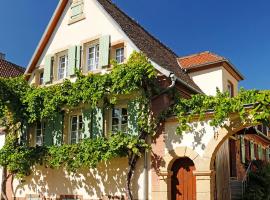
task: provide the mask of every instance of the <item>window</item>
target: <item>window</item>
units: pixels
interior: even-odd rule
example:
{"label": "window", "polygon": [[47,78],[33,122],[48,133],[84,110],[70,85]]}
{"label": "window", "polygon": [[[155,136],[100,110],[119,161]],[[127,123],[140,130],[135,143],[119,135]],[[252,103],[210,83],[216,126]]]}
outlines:
{"label": "window", "polygon": [[37,122],[36,125],[36,145],[41,146],[45,145],[44,144],[45,128],[45,122]]}
{"label": "window", "polygon": [[88,71],[90,71],[94,70],[98,68],[99,58],[99,44],[95,44],[97,45],[94,45],[88,48],[87,61],[87,67]]}
{"label": "window", "polygon": [[66,55],[62,56],[60,56],[59,59],[58,75],[58,78],[59,80],[64,78],[67,77],[68,73],[67,75],[68,60],[68,56]]}
{"label": "window", "polygon": [[116,59],[117,63],[123,63],[124,61],[124,48],[123,47],[121,48],[116,49],[116,53],[115,56],[116,54]]}
{"label": "window", "polygon": [[44,73],[42,71],[39,75],[39,85],[43,85],[44,83]]}
{"label": "window", "polygon": [[227,91],[229,92],[229,96],[232,97],[234,96],[234,92],[233,85],[230,81],[228,81],[227,86]]}
{"label": "window", "polygon": [[83,1],[81,0],[76,0],[78,1],[74,1],[71,6],[71,18],[69,19],[73,20],[77,18],[78,18],[82,17],[83,13]]}
{"label": "window", "polygon": [[71,121],[70,124],[71,124],[70,131],[70,143],[73,144],[77,143],[81,141],[82,137],[83,124],[82,115],[75,115],[71,117]]}
{"label": "window", "polygon": [[112,132],[123,131],[123,132],[127,132],[128,122],[128,116],[127,109],[125,108],[114,108],[112,111]]}

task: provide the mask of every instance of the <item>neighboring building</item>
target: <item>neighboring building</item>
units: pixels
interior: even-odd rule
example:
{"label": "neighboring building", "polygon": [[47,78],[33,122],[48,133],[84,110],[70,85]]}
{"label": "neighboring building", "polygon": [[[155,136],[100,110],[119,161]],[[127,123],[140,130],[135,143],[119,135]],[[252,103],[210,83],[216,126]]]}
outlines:
{"label": "neighboring building", "polygon": [[[120,63],[125,62],[133,51],[141,51],[146,54],[159,74],[164,80],[164,86],[170,86],[172,76],[176,77],[176,90],[182,98],[189,98],[192,94],[204,93],[208,95],[216,95],[216,87],[222,92],[229,91],[232,97],[237,94],[238,82],[244,78],[229,61],[215,54],[207,52],[180,58],[171,50],[154,37],[117,7],[109,0],[61,0],[33,56],[25,73],[30,84],[48,86],[59,83],[66,79],[75,79],[75,67],[80,69],[85,74],[90,73],[105,73],[110,67],[110,60],[114,59]],[[194,123],[194,129],[180,136],[175,134],[177,125],[177,119],[173,117],[164,122],[160,130],[152,140],[152,150],[148,154],[146,159],[140,159],[132,183],[132,189],[135,199],[163,200],[168,199],[176,200],[183,199],[211,200],[215,198],[222,199],[230,199],[230,162],[228,138],[247,127],[241,124],[232,129],[214,128],[209,125],[209,121]],[[23,182],[16,179],[12,183],[14,188],[13,192],[8,190],[9,198],[24,199],[106,199],[110,196],[120,199],[125,195],[125,171],[127,167],[127,159],[119,158],[106,163],[102,163],[95,169],[83,169],[76,174],[71,175],[60,169],[49,169],[38,165],[36,171]],[[28,133],[28,141],[30,145],[51,145],[65,143],[71,144],[79,142],[80,124],[84,127],[86,137],[107,135],[115,127],[121,127],[120,123],[114,124],[114,121],[123,121],[121,116],[130,119],[121,125],[131,126],[130,98],[124,97],[115,108],[104,113],[97,107],[91,115],[87,106],[79,107],[56,117],[49,129],[44,123],[37,123],[30,127]],[[170,105],[167,97],[163,96],[152,101],[153,111],[158,112]],[[94,133],[87,130],[90,123],[93,127],[98,127]],[[116,111],[122,114],[119,116],[113,115]],[[89,114],[94,120],[89,122]],[[10,181],[7,186],[10,190]],[[119,120],[113,120],[116,116]],[[237,120],[236,116],[233,120]]]}
{"label": "neighboring building", "polygon": [[[5,54],[4,54],[0,52],[0,77],[5,78],[12,77],[16,77],[24,74],[25,69],[24,68],[17,65],[6,60],[5,58]],[[5,140],[5,129],[0,127],[0,148],[2,148],[4,144]],[[0,170],[0,182],[2,182],[2,167]],[[0,192],[1,190],[1,184],[0,186]]]}

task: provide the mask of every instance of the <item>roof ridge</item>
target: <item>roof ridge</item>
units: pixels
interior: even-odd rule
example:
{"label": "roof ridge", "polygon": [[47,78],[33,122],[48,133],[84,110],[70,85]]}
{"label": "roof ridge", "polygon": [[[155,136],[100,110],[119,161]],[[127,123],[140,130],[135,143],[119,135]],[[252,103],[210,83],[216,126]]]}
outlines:
{"label": "roof ridge", "polygon": [[165,44],[158,39],[141,25],[136,21],[134,21],[136,20],[132,18],[126,13],[121,9],[111,0],[105,0],[112,5],[128,18],[130,20],[134,23],[136,24],[144,31],[153,39],[156,41],[165,48],[169,51],[176,56],[176,58],[178,57],[176,53],[170,48]]}

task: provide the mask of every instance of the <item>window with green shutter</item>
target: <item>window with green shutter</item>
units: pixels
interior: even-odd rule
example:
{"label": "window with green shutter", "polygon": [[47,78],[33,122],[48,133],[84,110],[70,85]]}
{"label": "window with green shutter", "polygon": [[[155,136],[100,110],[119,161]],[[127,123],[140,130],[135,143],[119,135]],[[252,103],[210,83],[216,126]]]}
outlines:
{"label": "window with green shutter", "polygon": [[73,46],[69,48],[68,53],[68,75],[72,76],[75,75],[76,69],[80,69],[81,51],[81,46]]}
{"label": "window with green shutter", "polygon": [[44,75],[43,79],[45,84],[47,84],[51,82],[52,74],[53,69],[52,68],[53,56],[51,55],[46,55],[45,58],[44,74]]}
{"label": "window with green shutter", "polygon": [[91,137],[94,137],[92,138],[103,136],[103,119],[104,121],[103,114],[103,109],[98,107],[97,107],[92,110],[92,129],[91,133],[92,133]]}
{"label": "window with green shutter", "polygon": [[99,40],[99,57],[98,68],[100,69],[104,67],[109,65],[109,58],[110,42],[110,35],[104,35],[106,36],[102,36]]}
{"label": "window with green shutter", "polygon": [[57,114],[52,120],[48,120],[46,124],[44,140],[44,144],[47,146],[56,145],[60,145],[62,144],[63,136],[62,134],[63,130],[63,114],[61,113]]}
{"label": "window with green shutter", "polygon": [[128,132],[131,134],[137,135],[139,131],[138,128],[138,103],[135,101],[131,101],[133,100],[129,101],[128,106]]}

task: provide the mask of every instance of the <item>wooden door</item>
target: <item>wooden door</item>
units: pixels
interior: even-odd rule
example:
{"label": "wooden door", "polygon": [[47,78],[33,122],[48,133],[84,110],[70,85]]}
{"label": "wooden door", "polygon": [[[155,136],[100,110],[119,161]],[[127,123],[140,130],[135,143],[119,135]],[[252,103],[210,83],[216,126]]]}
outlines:
{"label": "wooden door", "polygon": [[188,158],[183,158],[176,160],[172,167],[173,174],[172,179],[172,200],[195,200],[196,198],[196,179],[194,175],[193,174],[194,169],[195,171],[195,167],[193,161]]}

